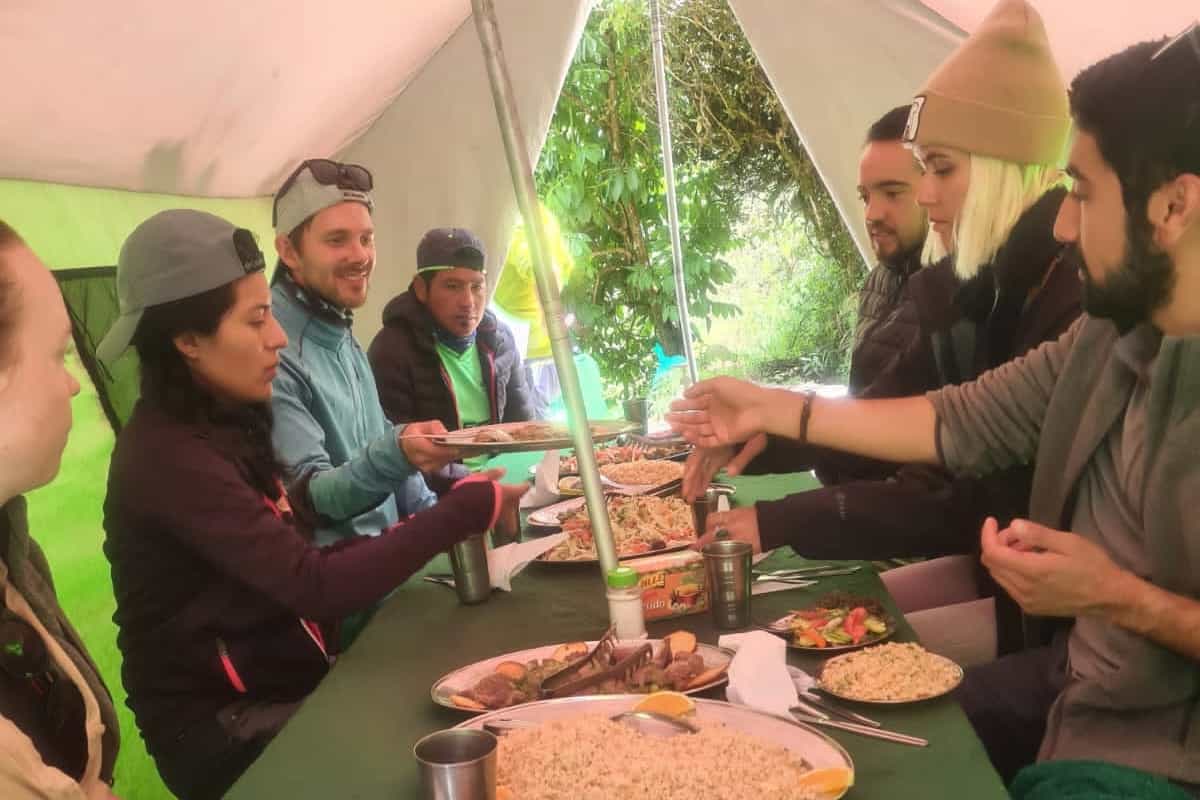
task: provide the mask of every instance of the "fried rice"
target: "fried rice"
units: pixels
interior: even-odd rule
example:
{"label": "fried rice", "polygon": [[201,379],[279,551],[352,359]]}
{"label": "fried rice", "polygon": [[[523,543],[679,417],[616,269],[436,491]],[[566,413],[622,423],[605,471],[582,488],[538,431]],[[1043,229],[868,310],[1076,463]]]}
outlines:
{"label": "fried rice", "polygon": [[716,723],[696,720],[701,732],[664,738],[642,734],[629,725],[615,723],[603,716],[583,716],[556,721],[531,729],[516,730],[499,738],[497,784],[509,789],[514,800],[603,800],[652,797],[656,800],[808,800],[818,795],[796,783],[809,769],[798,756],[785,748]]}
{"label": "fried rice", "polygon": [[825,663],[821,675],[821,685],[830,692],[843,697],[879,702],[906,702],[937,696],[954,687],[963,677],[962,669],[951,660],[929,652],[914,643],[887,643],[834,658]]}

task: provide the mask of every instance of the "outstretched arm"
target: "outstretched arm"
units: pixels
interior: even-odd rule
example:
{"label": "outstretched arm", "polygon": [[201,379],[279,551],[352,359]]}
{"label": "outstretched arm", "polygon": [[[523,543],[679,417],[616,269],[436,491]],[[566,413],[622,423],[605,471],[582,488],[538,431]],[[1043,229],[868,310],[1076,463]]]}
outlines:
{"label": "outstretched arm", "polygon": [[932,404],[924,396],[891,400],[831,399],[797,393],[784,389],[766,388],[732,378],[720,377],[697,383],[687,388],[683,399],[674,401],[667,419],[674,428],[699,447],[717,447],[747,440],[761,432],[795,439],[800,437],[805,403],[811,403],[805,442],[891,461],[913,463],[937,463],[938,456],[935,432],[936,416]]}

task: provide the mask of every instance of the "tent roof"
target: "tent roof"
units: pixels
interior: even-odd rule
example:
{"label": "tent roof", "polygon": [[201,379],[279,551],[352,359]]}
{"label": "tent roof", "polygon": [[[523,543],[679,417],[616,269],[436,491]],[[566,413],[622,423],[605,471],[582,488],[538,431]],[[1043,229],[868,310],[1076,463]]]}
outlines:
{"label": "tent roof", "polygon": [[[736,15],[864,255],[870,252],[857,192],[857,165],[867,127],[888,109],[909,102],[929,74],[995,4],[993,0],[797,0],[729,0]],[[1045,21],[1055,56],[1067,82],[1082,68],[1139,41],[1177,33],[1200,15],[1195,0],[1141,0],[1137,3],[1085,3],[1078,0],[1031,0]]]}
{"label": "tent roof", "polygon": [[173,194],[230,197],[271,194],[301,155],[336,153],[364,132],[471,13],[469,0],[347,0],[298,4],[291,0],[212,0],[202,3],[163,3],[158,0],[117,0],[101,3],[49,0],[3,4],[0,8],[0,50],[9,77],[25,73],[27,82],[9,81],[6,91],[5,125],[0,130],[0,176]]}
{"label": "tent roof", "polygon": [[[368,164],[376,174],[381,271],[358,329],[364,338],[376,330],[381,304],[406,285],[412,273],[411,250],[424,229],[450,223],[474,228],[488,245],[493,268],[503,254],[516,211],[468,0],[213,0],[203,3],[122,0],[85,4],[68,0],[0,3],[0,67],[9,80],[0,137],[0,177],[166,194],[150,205],[188,204],[194,197],[258,197],[249,226],[269,232],[267,197],[302,157],[338,155]],[[864,252],[867,246],[856,194],[856,168],[863,131],[883,110],[908,101],[932,69],[993,4],[991,0],[733,0],[731,5]],[[538,153],[591,0],[497,0],[497,13],[531,155]],[[1145,0],[1135,3],[1082,4],[1076,0],[1033,0],[1044,18],[1065,76],[1133,41],[1176,32],[1197,16],[1195,0]],[[119,217],[99,248],[66,247],[71,263],[48,258],[56,267],[113,263],[114,248],[137,220]],[[0,216],[21,217],[14,198],[29,197],[29,183],[0,182]],[[37,206],[59,227],[71,224],[73,211],[50,188]],[[93,197],[81,207],[94,214],[106,205]],[[117,207],[145,212],[147,204],[120,202]]]}

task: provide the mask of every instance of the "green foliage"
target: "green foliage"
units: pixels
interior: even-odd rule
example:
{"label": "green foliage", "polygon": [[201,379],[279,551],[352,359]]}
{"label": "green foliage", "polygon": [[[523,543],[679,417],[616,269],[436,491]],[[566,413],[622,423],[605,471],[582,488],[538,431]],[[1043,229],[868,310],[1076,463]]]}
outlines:
{"label": "green foliage", "polygon": [[[655,361],[649,350],[656,339],[671,353],[681,348],[667,216],[665,182],[662,171],[649,41],[649,22],[643,2],[616,0],[596,8],[586,28],[564,88],[538,168],[538,180],[547,203],[558,216],[565,230],[575,232],[569,241],[578,266],[563,295],[578,319],[581,344],[598,359],[609,383],[618,385],[623,396],[645,396]],[[737,194],[713,163],[679,157],[676,182],[689,309],[696,319],[731,315],[735,308],[715,300],[715,290],[734,276],[722,255],[735,244],[731,228],[737,217]]]}
{"label": "green foliage", "polygon": [[[564,291],[564,301],[578,318],[580,342],[597,360],[615,396],[645,396],[656,362],[650,351],[656,339],[670,355],[681,350],[654,89],[649,20],[644,0],[603,0],[592,13],[566,80],[536,174],[544,199],[559,218],[576,261],[576,271]],[[768,225],[798,226],[818,259],[855,280],[862,265],[829,197],[725,0],[693,0],[665,4],[665,33],[681,240],[694,342],[708,335],[711,325],[730,320],[739,312],[727,293],[736,274],[727,257],[762,232],[739,225],[747,198],[761,198],[772,211]],[[804,297],[829,303],[829,298],[815,289]],[[846,280],[830,277],[829,291]],[[811,334],[796,334],[795,341],[815,339]]]}
{"label": "green foliage", "polygon": [[842,269],[813,244],[814,236],[803,219],[777,220],[762,201],[746,203],[738,231],[745,244],[727,255],[739,278],[728,290],[729,300],[743,309],[742,317],[714,322],[699,351],[700,367],[705,374],[723,373],[772,383],[823,382],[844,382],[847,376],[861,274]]}

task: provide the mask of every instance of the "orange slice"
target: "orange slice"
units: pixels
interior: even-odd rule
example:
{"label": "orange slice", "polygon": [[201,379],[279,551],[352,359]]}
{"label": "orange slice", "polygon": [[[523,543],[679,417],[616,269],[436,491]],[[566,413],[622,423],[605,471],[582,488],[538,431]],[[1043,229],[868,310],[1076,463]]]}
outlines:
{"label": "orange slice", "polygon": [[799,781],[800,785],[821,794],[839,795],[853,785],[854,775],[852,770],[841,767],[827,767],[813,770],[803,775]]}
{"label": "orange slice", "polygon": [[695,712],[695,704],[690,698],[681,693],[673,691],[660,691],[649,695],[638,703],[633,710],[655,712],[675,717],[679,717]]}

